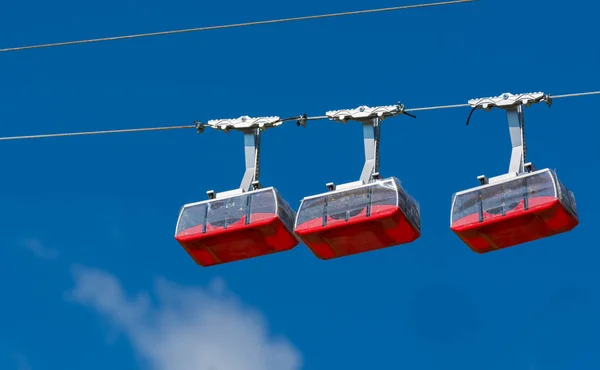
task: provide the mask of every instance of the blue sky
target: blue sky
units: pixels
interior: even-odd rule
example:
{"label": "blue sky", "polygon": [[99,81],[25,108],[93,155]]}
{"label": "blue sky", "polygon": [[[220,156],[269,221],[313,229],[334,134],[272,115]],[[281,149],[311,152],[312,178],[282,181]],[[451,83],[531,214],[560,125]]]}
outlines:
{"label": "blue sky", "polygon": [[[243,173],[242,134],[209,131],[197,136],[193,130],[7,142],[0,143],[3,172],[0,213],[3,303],[0,307],[0,369],[195,369],[199,370],[450,369],[597,369],[600,365],[600,330],[596,233],[598,137],[597,96],[557,100],[550,110],[542,104],[526,110],[528,157],[538,168],[556,168],[562,181],[576,193],[581,223],[573,232],[487,255],[475,255],[448,229],[451,193],[476,185],[477,174],[497,175],[507,171],[511,145],[503,112],[476,112],[470,126],[464,126],[468,108],[419,113],[416,120],[401,116],[383,122],[380,173],[398,177],[421,205],[423,236],[412,244],[335,260],[318,261],[303,244],[286,253],[205,269],[194,264],[172,237],[180,205],[206,198],[205,191],[235,189]],[[507,0],[378,14],[1,54],[0,61],[1,136],[57,132],[188,124],[194,120],[267,115],[323,115],[326,110],[403,103],[410,107],[463,103],[471,98],[536,91],[557,94],[600,89],[597,17],[600,5],[584,0],[533,2]],[[405,4],[389,0],[280,2],[271,0],[213,2],[108,0],[97,3],[67,1],[3,3],[0,47],[389,6]],[[326,183],[357,180],[363,159],[360,125],[322,122],[299,128],[292,123],[264,133],[261,183],[275,186],[295,208],[303,196],[324,192]]]}

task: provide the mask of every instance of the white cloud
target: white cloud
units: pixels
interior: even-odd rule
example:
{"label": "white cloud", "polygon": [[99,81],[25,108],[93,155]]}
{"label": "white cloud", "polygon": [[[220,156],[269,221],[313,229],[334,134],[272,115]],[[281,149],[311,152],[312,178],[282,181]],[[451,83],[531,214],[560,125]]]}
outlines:
{"label": "white cloud", "polygon": [[36,257],[49,260],[53,260],[58,258],[59,254],[58,250],[51,248],[45,246],[42,242],[37,239],[26,239],[20,242],[24,247],[32,252]]}
{"label": "white cloud", "polygon": [[206,288],[185,288],[162,279],[157,280],[155,287],[157,305],[152,305],[148,296],[144,293],[128,296],[115,276],[101,270],[77,266],[72,269],[76,284],[68,296],[72,300],[93,308],[106,317],[119,329],[126,333],[138,355],[148,361],[149,367],[154,370],[297,370],[301,368],[301,355],[286,339],[274,338],[269,334],[265,320],[259,313],[242,305],[237,298],[228,293],[222,281],[218,280]]}

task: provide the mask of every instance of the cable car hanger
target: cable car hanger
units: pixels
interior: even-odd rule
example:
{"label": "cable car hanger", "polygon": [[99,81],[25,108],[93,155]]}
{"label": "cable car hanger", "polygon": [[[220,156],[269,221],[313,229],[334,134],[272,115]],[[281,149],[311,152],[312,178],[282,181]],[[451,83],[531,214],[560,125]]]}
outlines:
{"label": "cable car hanger", "polygon": [[198,133],[203,133],[206,126],[227,133],[232,130],[241,131],[244,135],[245,171],[240,185],[238,189],[217,193],[212,190],[207,191],[208,199],[215,199],[240,194],[249,191],[260,189],[261,185],[259,181],[260,171],[260,152],[261,132],[278,126],[289,120],[299,120],[306,119],[306,115],[282,119],[278,116],[256,117],[242,116],[235,119],[222,119],[210,120],[206,123],[194,121]]}
{"label": "cable car hanger", "polygon": [[399,103],[395,105],[373,107],[363,106],[353,109],[346,109],[330,111],[326,112],[326,117],[334,121],[341,122],[345,124],[350,120],[361,122],[363,127],[363,135],[365,158],[365,162],[359,179],[360,180],[336,186],[333,182],[325,184],[330,191],[348,189],[367,184],[375,180],[380,179],[379,168],[379,149],[381,124],[386,118],[404,114],[416,119],[416,116],[406,112],[403,104]]}
{"label": "cable car hanger", "polygon": [[502,175],[494,177],[488,179],[484,174],[477,177],[481,185],[496,183],[521,174],[535,171],[535,167],[530,162],[526,162],[526,149],[525,130],[524,111],[523,106],[529,107],[533,104],[544,102],[551,108],[552,98],[548,95],[542,92],[518,94],[505,93],[499,96],[493,97],[473,99],[467,101],[472,108],[466,123],[468,125],[472,114],[475,110],[482,109],[489,111],[493,108],[505,109],[507,116],[512,147],[510,162],[508,172]]}

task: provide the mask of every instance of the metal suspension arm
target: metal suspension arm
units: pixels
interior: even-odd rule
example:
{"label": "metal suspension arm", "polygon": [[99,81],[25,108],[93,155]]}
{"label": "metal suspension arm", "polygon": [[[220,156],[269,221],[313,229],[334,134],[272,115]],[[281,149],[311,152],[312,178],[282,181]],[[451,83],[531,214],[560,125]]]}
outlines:
{"label": "metal suspension arm", "polygon": [[247,116],[243,116],[236,119],[232,119],[212,120],[207,122],[206,126],[226,132],[234,130],[243,132],[244,136],[245,171],[239,188],[217,194],[212,190],[207,192],[210,199],[218,198],[254,190],[260,188],[259,178],[260,174],[260,157],[261,135],[262,131],[282,124],[282,120],[278,116],[252,118]]}
{"label": "metal suspension arm", "polygon": [[511,157],[509,167],[508,173],[512,174],[516,173],[519,174],[524,172],[524,166],[526,162],[525,137],[524,134],[524,116],[523,107],[520,105],[515,108],[511,108],[506,111],[509,126],[509,130],[512,147]]}
{"label": "metal suspension arm", "polygon": [[[348,187],[369,183],[379,178],[380,152],[379,153],[381,122],[386,118],[405,113],[403,105],[399,104],[391,106],[369,107],[363,106],[353,109],[330,111],[326,113],[327,117],[335,121],[339,121],[345,124],[350,120],[361,122],[363,127],[363,140],[365,156],[365,161],[359,181],[340,185],[339,188]],[[336,187],[332,182],[326,185],[330,190],[334,190]]]}
{"label": "metal suspension arm", "polygon": [[381,127],[379,118],[374,118],[362,122],[363,129],[365,160],[362,172],[359,180],[364,184],[371,182],[374,178],[378,178],[379,174],[380,154],[379,156],[380,134]]}
{"label": "metal suspension arm", "polygon": [[479,183],[484,184],[500,180],[508,176],[515,176],[524,172],[533,166],[526,163],[526,150],[524,118],[524,110],[523,106],[528,107],[532,104],[546,102],[550,107],[551,101],[549,95],[540,92],[532,93],[514,95],[509,93],[505,93],[499,96],[493,97],[469,100],[469,103],[473,109],[483,109],[488,111],[492,108],[498,108],[506,110],[507,117],[512,148],[508,172],[507,174],[488,179],[483,175],[478,177]]}
{"label": "metal suspension arm", "polygon": [[260,146],[261,134],[260,129],[256,129],[244,132],[245,169],[245,172],[240,185],[240,190],[245,191],[254,190],[260,186],[259,182],[260,170]]}

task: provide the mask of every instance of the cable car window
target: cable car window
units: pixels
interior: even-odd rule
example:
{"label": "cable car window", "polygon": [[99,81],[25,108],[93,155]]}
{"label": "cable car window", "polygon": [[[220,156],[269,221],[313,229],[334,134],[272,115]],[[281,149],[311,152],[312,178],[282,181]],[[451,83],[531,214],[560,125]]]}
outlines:
{"label": "cable car window", "polygon": [[260,191],[247,193],[250,198],[251,196],[251,213],[254,214],[260,213],[263,214],[275,214],[275,201],[272,190],[264,190]]}
{"label": "cable car window", "polygon": [[373,186],[371,190],[371,196],[372,202],[370,203],[374,206],[381,206],[383,205],[396,206],[398,202],[397,186],[398,185],[391,181],[386,181],[384,182],[380,182]]}
{"label": "cable car window", "polygon": [[302,203],[298,214],[297,225],[316,219],[320,219],[323,217],[325,201],[326,201],[326,196],[322,196],[305,200]]}
{"label": "cable car window", "polygon": [[207,221],[210,225],[219,227],[223,227],[226,222],[226,214],[225,201],[221,200],[216,200],[218,201],[213,201],[208,204],[208,214]]}
{"label": "cable car window", "polygon": [[517,178],[506,183],[500,185],[503,191],[504,196],[503,199],[503,205],[502,203],[504,213],[508,212],[514,209],[520,205],[524,200],[527,195],[527,188],[525,185],[525,179],[521,178]]}
{"label": "cable car window", "polygon": [[530,197],[538,197],[543,196],[556,197],[553,178],[549,172],[544,172],[542,173],[536,174],[525,178],[528,189],[528,193]]}
{"label": "cable car window", "polygon": [[577,211],[576,204],[573,192],[567,189],[561,181],[556,178],[556,182],[558,183],[560,191],[560,201],[567,206],[567,207],[573,214],[573,215],[577,216]]}
{"label": "cable car window", "polygon": [[482,205],[483,210],[487,213],[494,215],[502,214],[503,210],[503,206],[504,196],[502,187],[498,185],[493,186],[481,189]]}
{"label": "cable car window", "polygon": [[337,193],[331,195],[327,197],[326,211],[328,216],[334,219],[338,219],[344,217],[345,217],[345,206],[346,200],[342,193]]}
{"label": "cable car window", "polygon": [[397,182],[398,203],[401,209],[407,218],[420,230],[420,210],[418,202],[410,195],[406,192],[399,182]]}
{"label": "cable car window", "polygon": [[328,196],[327,211],[328,216],[336,220],[344,220],[348,218],[353,217],[361,213],[368,203],[368,187],[362,187],[364,188],[354,189],[332,194]]}
{"label": "cable car window", "polygon": [[291,207],[290,207],[288,203],[276,190],[273,191],[277,198],[277,213],[284,224],[289,230],[293,230],[293,226],[294,222],[295,214]]}
{"label": "cable car window", "polygon": [[183,207],[177,229],[177,233],[190,228],[200,225],[204,224],[205,220],[206,210],[206,204],[200,204],[192,206]]}
{"label": "cable car window", "polygon": [[241,220],[246,214],[248,197],[245,195],[214,201],[208,203],[209,208],[207,221],[211,226],[220,227],[226,227]]}
{"label": "cable car window", "polygon": [[363,212],[366,212],[367,207],[371,204],[371,193],[373,189],[379,187],[376,185],[372,186],[362,187],[358,189],[349,191],[347,194],[347,206],[348,218],[354,217]]}
{"label": "cable car window", "polygon": [[455,196],[454,206],[452,214],[452,221],[453,223],[467,216],[474,214],[478,214],[481,209],[481,190],[473,190],[473,191],[459,195]]}
{"label": "cable car window", "polygon": [[250,223],[271,218],[275,215],[275,201],[272,190],[261,190],[259,191],[254,191],[247,193],[247,202],[248,202],[246,207],[251,207],[245,210],[249,213],[250,219]]}

